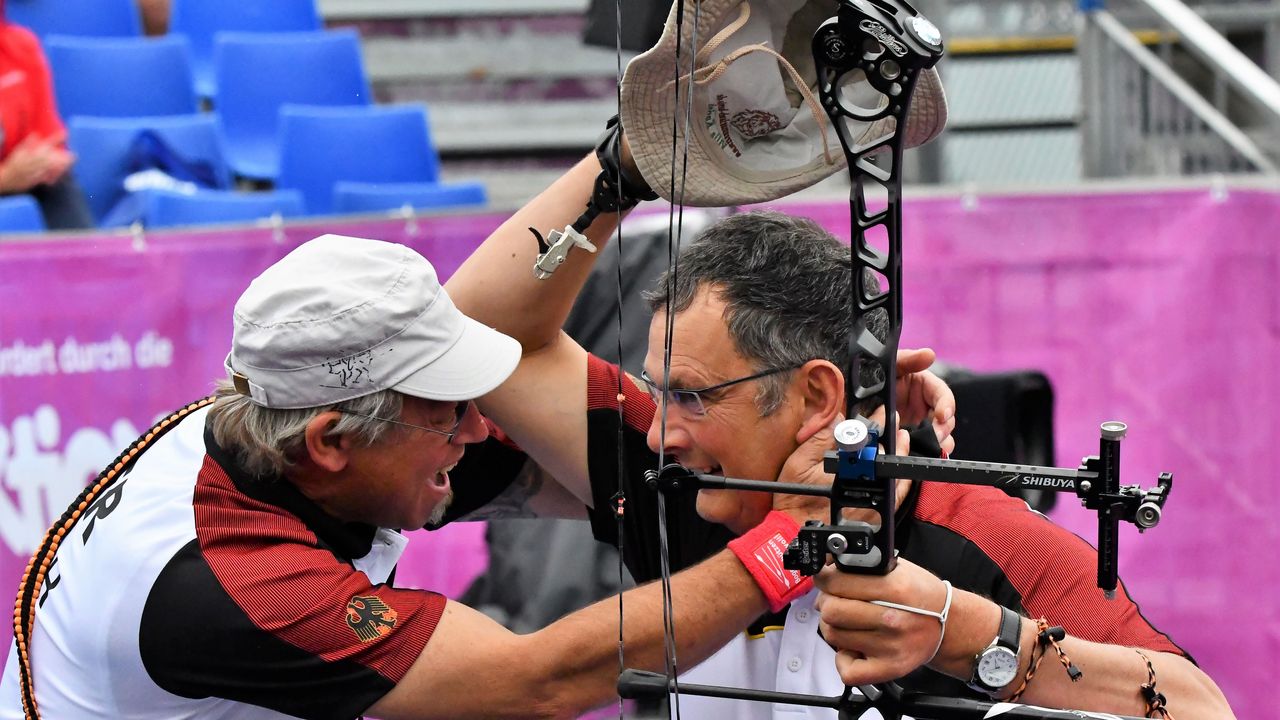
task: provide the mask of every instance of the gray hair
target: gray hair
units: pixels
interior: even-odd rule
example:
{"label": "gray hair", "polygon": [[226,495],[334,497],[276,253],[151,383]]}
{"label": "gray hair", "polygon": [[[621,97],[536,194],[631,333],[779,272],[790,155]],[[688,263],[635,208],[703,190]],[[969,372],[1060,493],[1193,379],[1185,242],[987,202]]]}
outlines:
{"label": "gray hair", "polygon": [[280,476],[302,456],[307,425],[322,412],[334,410],[344,413],[328,435],[348,435],[358,444],[366,447],[374,444],[395,427],[391,424],[374,418],[399,419],[403,406],[403,395],[391,390],[381,391],[329,406],[299,409],[272,409],[255,404],[247,397],[238,393],[227,378],[216,381],[216,399],[209,412],[209,425],[215,441],[223,448],[234,453],[249,473],[261,477]]}
{"label": "gray hair", "polygon": [[[674,287],[669,287],[670,269],[660,277],[654,290],[645,294],[653,311],[664,310],[670,298],[672,314],[686,310],[702,287],[714,288],[726,302],[725,321],[736,350],[759,370],[800,365],[812,359],[826,359],[845,371],[850,360],[851,298],[850,248],[808,218],[795,217],[776,212],[753,212],[729,216],[711,225],[681,252]],[[763,379],[755,400],[761,415],[770,415],[782,404],[789,373]],[[878,309],[863,317],[871,333],[883,341],[887,336],[887,313]],[[881,373],[876,365],[864,362],[859,375],[863,385],[871,385]],[[879,280],[868,270],[868,288],[879,289]]]}

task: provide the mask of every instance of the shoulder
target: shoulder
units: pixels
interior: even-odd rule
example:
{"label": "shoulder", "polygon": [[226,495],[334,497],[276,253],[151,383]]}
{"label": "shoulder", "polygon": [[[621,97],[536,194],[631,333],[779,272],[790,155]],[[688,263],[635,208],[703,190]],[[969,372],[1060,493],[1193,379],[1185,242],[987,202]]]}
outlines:
{"label": "shoulder", "polygon": [[922,482],[918,499],[912,513],[915,519],[944,527],[977,541],[990,539],[993,535],[1002,535],[1026,526],[1053,525],[1044,516],[1030,509],[1024,501],[1010,496],[995,488],[954,483]]}
{"label": "shoulder", "polygon": [[1039,578],[1049,557],[1061,562],[1070,559],[1072,567],[1091,568],[1096,556],[1087,542],[1053,523],[1043,515],[1030,509],[1023,500],[1009,496],[996,488],[958,484],[923,482],[912,516],[914,520],[942,529],[959,547],[955,550],[970,556],[977,555],[992,561],[1023,595]]}
{"label": "shoulder", "polygon": [[353,717],[385,695],[406,675],[439,624],[447,600],[438,594],[371,583],[364,574],[316,545],[267,531],[250,541],[206,549],[193,539],[167,563],[146,597],[138,638],[140,654],[149,676],[160,687],[182,697],[214,697],[266,707],[293,716],[308,718]]}
{"label": "shoulder", "polygon": [[1122,582],[1115,600],[1107,600],[1096,585],[1098,554],[1091,544],[1027,507],[1026,503],[995,488],[924,482],[912,518],[933,527],[923,534],[930,546],[913,550],[938,565],[931,570],[972,591],[980,592],[1012,608],[1020,605],[1030,617],[1047,617],[1051,623],[1065,627],[1068,633],[1092,641],[1144,647],[1162,651],[1186,654],[1165,635],[1154,628],[1141,614]]}
{"label": "shoulder", "polygon": [[589,415],[597,411],[608,411],[616,413],[618,408],[620,391],[623,397],[623,408],[625,421],[629,428],[646,431],[656,411],[656,407],[648,393],[629,375],[623,372],[618,366],[592,354],[588,354],[588,381],[587,408]]}

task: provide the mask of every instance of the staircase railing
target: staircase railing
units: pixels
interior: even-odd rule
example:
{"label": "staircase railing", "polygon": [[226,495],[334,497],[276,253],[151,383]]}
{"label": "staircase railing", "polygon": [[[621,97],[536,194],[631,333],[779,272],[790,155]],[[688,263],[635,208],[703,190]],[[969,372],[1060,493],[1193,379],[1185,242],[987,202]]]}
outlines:
{"label": "staircase railing", "polygon": [[[1085,0],[1079,46],[1084,113],[1085,174],[1096,177],[1139,175],[1186,175],[1222,172],[1280,173],[1275,160],[1248,134],[1188,82],[1164,59],[1137,40],[1133,33],[1104,8]],[[1138,6],[1150,11],[1188,53],[1198,59],[1213,78],[1214,87],[1226,87],[1249,103],[1261,134],[1275,141],[1280,125],[1280,86],[1180,0],[1136,0]],[[1226,106],[1220,90],[1217,105]],[[1269,147],[1280,147],[1280,143],[1270,142]]]}

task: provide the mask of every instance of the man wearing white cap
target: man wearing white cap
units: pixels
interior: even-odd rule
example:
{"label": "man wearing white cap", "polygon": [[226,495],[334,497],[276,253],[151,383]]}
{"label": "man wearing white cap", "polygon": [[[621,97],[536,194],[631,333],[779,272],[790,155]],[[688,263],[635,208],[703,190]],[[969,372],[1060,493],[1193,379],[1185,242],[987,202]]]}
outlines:
{"label": "man wearing white cap", "polygon": [[[525,355],[510,381],[483,400],[485,411],[545,469],[526,472],[503,495],[531,514],[545,513],[552,492],[566,488],[586,506],[598,540],[624,544],[623,556],[639,581],[657,576],[659,512],[642,474],[665,458],[702,472],[765,480],[777,478],[794,450],[823,436],[843,411],[850,296],[849,249],[811,222],[773,213],[734,216],[713,225],[681,252],[678,281],[658,282],[644,375],[636,379],[579,347],[558,328],[594,256],[577,252],[546,282],[529,277],[534,250],[514,234],[492,236],[450,280],[449,288],[465,312],[520,339]],[[768,593],[772,614],[697,668],[686,662],[683,681],[833,696],[843,685],[903,679],[909,689],[980,698],[1019,697],[1032,704],[1151,716],[1168,708],[1179,717],[1230,718],[1232,713],[1217,687],[1171,640],[1148,623],[1122,588],[1116,601],[1106,601],[1094,585],[1094,549],[994,488],[901,482],[897,499],[899,560],[896,570],[882,577],[843,575],[828,567],[818,579],[821,595],[795,575],[778,574]],[[693,118],[688,135],[671,139],[676,6],[660,44],[631,63],[624,78],[622,118],[635,156],[631,185],[648,185],[670,200],[699,205],[736,205],[775,199],[839,170],[838,141],[813,99],[814,75],[806,44],[836,3],[792,0],[771,3],[710,0],[686,5],[684,47],[693,47],[699,68],[679,82],[690,89]],[[678,536],[670,548],[672,567],[684,567],[728,544],[753,571],[765,576],[798,528],[777,510],[793,500],[761,494],[703,490],[669,500],[667,522]],[[947,448],[955,400],[923,370],[933,358],[928,351],[899,355],[901,423],[927,421]],[[701,718],[835,718],[832,710],[682,696],[682,709]],[[946,108],[934,75],[922,73],[907,117],[907,141],[920,143],[941,130]],[[842,130],[860,146],[872,145],[893,127],[848,123]],[[888,101],[855,81],[840,92],[865,107]],[[619,524],[610,508],[619,489],[626,494],[626,511]],[[679,176],[688,143],[688,183],[675,185]],[[1076,664],[1057,668],[1058,646]],[[674,315],[670,336],[664,327],[667,311]],[[819,626],[838,653],[818,639]]]}
{"label": "man wearing white cap", "polygon": [[[518,637],[479,613],[430,591],[394,587],[391,575],[406,541],[395,529],[420,527],[443,516],[452,495],[450,472],[464,457],[465,444],[483,442],[491,432],[472,401],[504,383],[521,358],[518,342],[462,315],[441,287],[430,263],[403,245],[327,234],[301,245],[255,279],[235,305],[233,344],[215,397],[186,406],[158,423],[114,462],[48,534],[23,584],[13,644],[0,685],[0,718],[356,718],[568,717],[611,699],[617,673],[616,602],[592,606],[536,633]],[[680,654],[692,660],[708,656],[767,607],[757,582],[727,550],[677,577],[677,621],[699,630],[680,637]],[[627,593],[627,662],[655,669],[663,665],[660,588],[653,585]],[[579,198],[590,184],[587,162],[567,179]],[[543,197],[517,219],[562,208]],[[614,221],[604,218],[588,235],[608,234]],[[817,443],[798,466],[808,466],[822,452]],[[797,521],[819,514],[795,508]]]}

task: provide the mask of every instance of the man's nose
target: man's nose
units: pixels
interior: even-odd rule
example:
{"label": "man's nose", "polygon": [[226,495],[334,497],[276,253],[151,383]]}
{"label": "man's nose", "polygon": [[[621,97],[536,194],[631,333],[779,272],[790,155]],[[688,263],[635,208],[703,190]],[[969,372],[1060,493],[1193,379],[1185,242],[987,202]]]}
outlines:
{"label": "man's nose", "polygon": [[489,427],[474,402],[470,402],[461,422],[455,435],[455,441],[463,444],[480,443],[489,437]]}
{"label": "man's nose", "polygon": [[687,448],[689,444],[688,432],[684,429],[680,412],[674,407],[668,408],[666,415],[665,438],[663,436],[663,407],[660,403],[656,410],[647,433],[647,443],[650,450],[656,453],[665,453],[670,454],[678,450]]}

